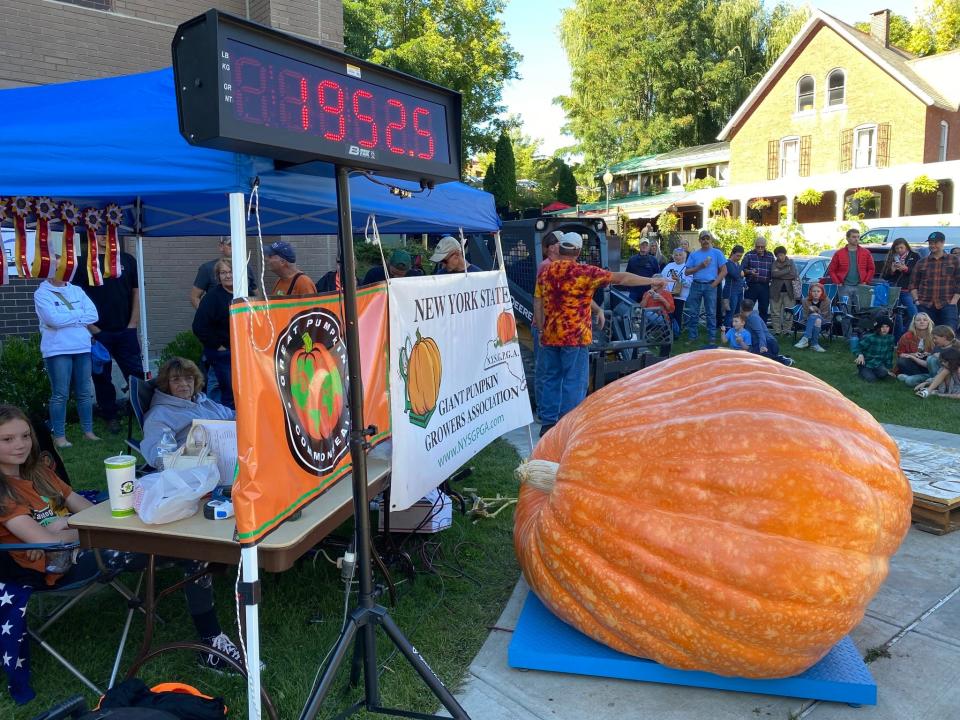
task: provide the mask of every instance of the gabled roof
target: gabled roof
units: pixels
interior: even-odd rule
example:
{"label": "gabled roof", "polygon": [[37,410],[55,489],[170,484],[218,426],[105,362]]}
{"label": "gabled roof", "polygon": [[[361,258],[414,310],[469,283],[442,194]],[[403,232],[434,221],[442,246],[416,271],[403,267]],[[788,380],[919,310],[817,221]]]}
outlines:
{"label": "gabled roof", "polygon": [[958,106],[947,97],[948,93],[941,92],[914,70],[911,63],[916,57],[896,46],[885,46],[870,35],[861,31],[818,9],[813,9],[807,22],[733,115],[718,136],[718,140],[728,140],[735,131],[749,115],[764,96],[767,91],[796,58],[798,52],[820,27],[828,27],[882,69],[925,104],[957,112]]}

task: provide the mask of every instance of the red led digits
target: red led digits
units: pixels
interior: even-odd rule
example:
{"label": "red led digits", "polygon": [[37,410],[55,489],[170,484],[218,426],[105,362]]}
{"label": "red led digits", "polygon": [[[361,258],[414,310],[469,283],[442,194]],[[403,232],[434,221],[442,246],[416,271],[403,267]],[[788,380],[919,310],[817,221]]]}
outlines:
{"label": "red led digits", "polygon": [[279,75],[279,94],[280,98],[279,111],[280,124],[286,128],[306,131],[309,127],[309,111],[307,106],[308,96],[308,84],[306,78],[299,73],[284,68]]}
{"label": "red led digits", "polygon": [[393,135],[394,131],[401,131],[405,129],[407,125],[407,114],[406,109],[402,102],[394,98],[387,100],[387,105],[392,108],[399,108],[399,121],[393,121],[388,123],[386,131],[386,143],[391,152],[400,155],[404,155],[404,150],[401,146],[393,144]]}
{"label": "red led digits", "polygon": [[[327,130],[324,134],[324,138],[333,141],[342,141],[346,134],[346,124],[344,114],[344,94],[342,89],[338,83],[330,80],[324,80],[318,84],[317,89],[318,101],[324,113],[337,116],[338,120],[338,132],[334,133]],[[335,90],[337,101],[335,105],[328,104],[325,98],[328,90]]]}
{"label": "red led digits", "polygon": [[416,107],[413,113],[413,124],[415,131],[418,136],[427,138],[428,142],[428,148],[427,152],[418,153],[418,158],[426,160],[433,159],[435,152],[435,145],[432,130],[420,126],[419,117],[424,116],[429,120],[430,112],[427,108],[421,107]]}
{"label": "red led digits", "polygon": [[361,98],[366,99],[371,101],[370,105],[372,111],[373,105],[373,95],[369,92],[365,90],[358,90],[353,93],[352,102],[353,112],[357,120],[369,124],[370,139],[361,139],[357,142],[361,147],[368,148],[374,148],[378,143],[378,130],[376,122],[371,114],[361,112],[359,102]]}
{"label": "red led digits", "polygon": [[233,64],[233,79],[236,113],[246,121],[261,124],[267,124],[268,112],[266,91],[267,75],[266,70],[258,60],[248,57],[239,57]]}
{"label": "red led digits", "polygon": [[309,130],[309,108],[307,103],[308,97],[308,84],[306,78],[301,78],[300,85],[300,91],[303,102],[301,110],[301,124],[304,131]]}

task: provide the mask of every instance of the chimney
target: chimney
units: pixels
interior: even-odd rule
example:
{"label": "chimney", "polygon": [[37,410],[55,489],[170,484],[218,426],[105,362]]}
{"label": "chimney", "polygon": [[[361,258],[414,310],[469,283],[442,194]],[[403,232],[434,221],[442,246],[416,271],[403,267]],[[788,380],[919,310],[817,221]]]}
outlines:
{"label": "chimney", "polygon": [[891,13],[889,9],[886,9],[871,13],[870,30],[870,35],[878,42],[887,47],[889,46],[889,37],[890,15]]}

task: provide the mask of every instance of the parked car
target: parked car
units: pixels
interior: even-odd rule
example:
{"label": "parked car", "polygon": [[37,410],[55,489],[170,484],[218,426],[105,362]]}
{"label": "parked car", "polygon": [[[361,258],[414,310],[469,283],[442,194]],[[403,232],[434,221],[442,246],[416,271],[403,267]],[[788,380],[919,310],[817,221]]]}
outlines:
{"label": "parked car", "polygon": [[919,251],[919,246],[926,248],[926,242],[929,235],[936,230],[945,234],[948,245],[960,244],[960,226],[891,226],[889,227],[877,227],[869,230],[861,235],[861,244],[879,244],[886,245],[888,249],[894,240],[901,238],[905,239],[910,245]]}
{"label": "parked car", "polygon": [[829,263],[829,258],[821,256],[799,255],[790,256],[795,263],[802,286],[802,293],[805,297],[811,283],[817,282],[826,275],[826,270]]}

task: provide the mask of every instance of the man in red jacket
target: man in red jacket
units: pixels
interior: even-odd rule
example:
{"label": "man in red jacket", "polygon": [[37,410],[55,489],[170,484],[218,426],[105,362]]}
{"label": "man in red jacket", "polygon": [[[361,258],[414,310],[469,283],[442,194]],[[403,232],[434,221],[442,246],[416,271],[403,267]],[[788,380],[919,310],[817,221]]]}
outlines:
{"label": "man in red jacket", "polygon": [[[857,300],[857,287],[861,285],[868,285],[875,275],[875,267],[873,259],[869,251],[859,246],[860,234],[859,229],[849,229],[846,234],[847,245],[836,252],[832,257],[826,272],[833,284],[840,285],[838,295],[841,300],[845,297],[849,298],[848,303],[848,308],[855,308]],[[844,337],[849,338],[851,331],[851,324],[849,318],[844,316],[841,320]]]}

